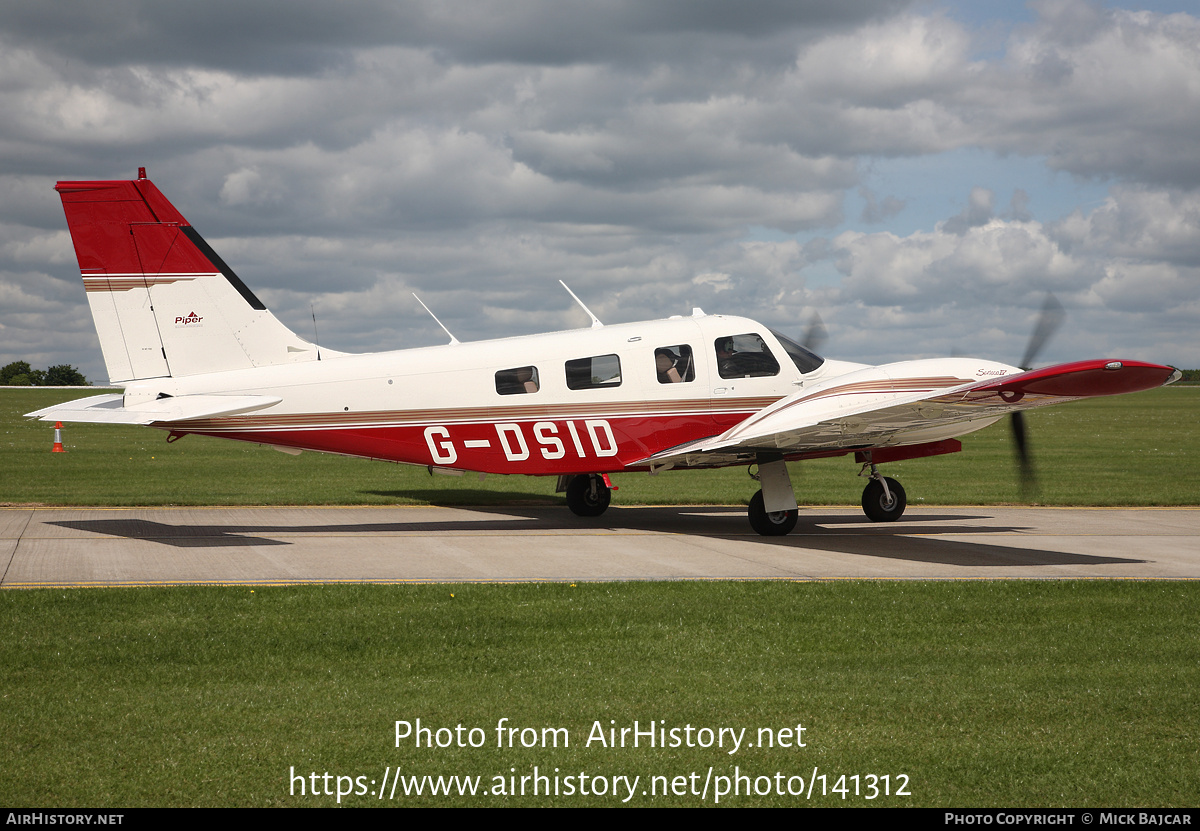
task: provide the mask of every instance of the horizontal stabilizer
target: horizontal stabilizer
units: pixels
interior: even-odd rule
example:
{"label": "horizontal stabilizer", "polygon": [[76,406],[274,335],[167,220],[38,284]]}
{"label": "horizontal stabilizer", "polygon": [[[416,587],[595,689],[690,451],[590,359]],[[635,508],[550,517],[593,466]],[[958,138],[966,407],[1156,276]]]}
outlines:
{"label": "horizontal stabilizer", "polygon": [[126,408],[123,404],[123,396],[119,394],[108,394],[74,400],[26,414],[26,418],[34,418],[47,422],[101,423],[147,425],[234,415],[264,409],[282,401],[280,397],[257,395],[190,395],[162,398]]}

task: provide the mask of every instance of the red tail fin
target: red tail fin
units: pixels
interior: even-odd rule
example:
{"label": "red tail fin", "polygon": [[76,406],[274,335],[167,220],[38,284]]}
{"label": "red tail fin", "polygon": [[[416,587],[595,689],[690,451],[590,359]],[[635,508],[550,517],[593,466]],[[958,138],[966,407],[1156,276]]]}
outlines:
{"label": "red tail fin", "polygon": [[299,338],[278,321],[141,171],[141,177],[133,181],[74,181],[57,183],[111,380],[117,382],[165,376],[189,375],[317,359],[315,347]]}

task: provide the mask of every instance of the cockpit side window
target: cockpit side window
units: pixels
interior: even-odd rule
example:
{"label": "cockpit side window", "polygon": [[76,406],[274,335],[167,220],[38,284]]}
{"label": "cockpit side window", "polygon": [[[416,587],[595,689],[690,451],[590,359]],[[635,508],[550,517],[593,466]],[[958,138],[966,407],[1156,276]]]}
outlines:
{"label": "cockpit side window", "polygon": [[613,354],[570,360],[565,363],[566,382],[569,389],[576,390],[615,387],[621,385],[621,372],[619,356]]}
{"label": "cockpit side window", "polygon": [[781,368],[760,335],[754,333],[738,334],[716,338],[715,347],[719,376],[725,379],[776,376]]}
{"label": "cockpit side window", "polygon": [[656,374],[660,384],[692,382],[695,378],[695,368],[691,346],[686,345],[677,345],[673,346],[656,348],[654,352]]}
{"label": "cockpit side window", "polygon": [[533,366],[529,366],[497,371],[495,376],[496,392],[502,395],[527,394],[539,392],[540,386],[537,368]]}
{"label": "cockpit side window", "polygon": [[809,373],[823,365],[825,359],[803,346],[791,340],[774,329],[770,329],[771,333],[778,339],[785,351],[801,373]]}

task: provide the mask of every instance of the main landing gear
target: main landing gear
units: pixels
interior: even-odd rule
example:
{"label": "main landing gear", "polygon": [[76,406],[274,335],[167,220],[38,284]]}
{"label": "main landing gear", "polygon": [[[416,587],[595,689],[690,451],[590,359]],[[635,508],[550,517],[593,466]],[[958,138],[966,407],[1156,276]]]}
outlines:
{"label": "main landing gear", "polygon": [[566,502],[571,511],[579,517],[597,517],[604,513],[609,506],[611,499],[611,492],[609,487],[601,476],[596,474],[572,476],[566,485]]}
{"label": "main landing gear", "polygon": [[798,509],[767,512],[764,501],[763,491],[759,490],[751,499],[748,510],[748,519],[753,529],[759,534],[765,536],[781,536],[786,535],[792,531],[798,522]]}
{"label": "main landing gear", "polygon": [[[758,462],[758,474],[750,474],[763,485],[750,501],[747,516],[752,529],[761,536],[784,536],[793,531],[798,521],[798,509],[787,468],[783,460],[779,457]],[[862,507],[867,517],[874,522],[888,522],[898,520],[906,510],[907,501],[904,489],[895,479],[882,476],[873,463],[866,463],[861,474],[870,477],[862,496]],[[579,517],[598,517],[606,511],[611,501],[611,488],[606,476],[599,474],[563,476],[558,487],[565,491],[567,506]]]}
{"label": "main landing gear", "polygon": [[[797,504],[785,463],[780,457],[772,458],[764,454],[759,456],[758,473],[750,475],[763,485],[751,500],[748,509],[748,519],[755,532],[764,536],[784,536],[794,529],[798,520]],[[897,520],[904,513],[907,503],[904,488],[894,479],[882,476],[874,463],[868,462],[860,475],[869,475],[869,480],[862,495],[862,507],[867,517],[874,522],[888,522]]]}
{"label": "main landing gear", "polygon": [[763,536],[782,536],[792,532],[798,520],[797,504],[785,461],[779,456],[772,457],[761,453],[758,459],[758,474],[749,474],[763,486],[749,502],[748,519],[755,532]]}

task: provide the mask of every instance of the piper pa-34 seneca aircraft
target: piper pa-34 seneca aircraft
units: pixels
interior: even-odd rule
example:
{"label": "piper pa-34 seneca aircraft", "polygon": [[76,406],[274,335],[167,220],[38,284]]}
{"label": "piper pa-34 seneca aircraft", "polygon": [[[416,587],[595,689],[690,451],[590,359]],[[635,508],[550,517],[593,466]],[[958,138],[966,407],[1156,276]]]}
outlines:
{"label": "piper pa-34 seneca aircraft", "polygon": [[[57,183],[111,382],[125,392],[85,398],[28,414],[43,420],[151,425],[170,432],[169,441],[191,433],[266,444],[288,452],[315,450],[459,471],[556,476],[574,514],[597,517],[609,506],[612,472],[755,465],[761,488],[749,503],[749,522],[760,535],[786,535],[797,522],[797,505],[785,462],[852,453],[869,477],[861,503],[870,520],[892,521],[906,510],[901,484],[878,473],[876,464],[960,451],[957,438],[1021,410],[1069,400],[1150,389],[1178,379],[1172,367],[1127,360],[1085,360],[1030,371],[974,358],[908,360],[879,366],[828,360],[751,319],[702,313],[638,323],[603,325],[592,315],[592,328],[479,342],[446,345],[370,354],[349,354],[318,347],[283,326],[140,170],[136,181],[66,181]],[[1014,417],[1019,449],[1024,428]]]}

